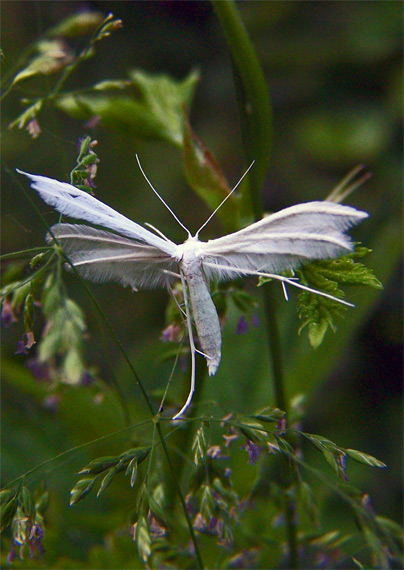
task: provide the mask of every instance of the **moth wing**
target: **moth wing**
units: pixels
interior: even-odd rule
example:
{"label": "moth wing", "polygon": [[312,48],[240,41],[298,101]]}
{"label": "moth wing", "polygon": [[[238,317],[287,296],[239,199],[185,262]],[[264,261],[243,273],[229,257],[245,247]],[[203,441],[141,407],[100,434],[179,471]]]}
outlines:
{"label": "moth wing", "polygon": [[[117,281],[124,286],[128,285],[135,289],[140,288],[150,288],[166,285],[174,279],[172,272],[178,271],[178,262],[165,252],[156,247],[142,244],[107,231],[96,229],[85,225],[61,223],[54,225],[51,229],[72,264],[82,277],[98,282],[103,282],[111,280]],[[51,242],[53,238],[48,233],[46,241]]]}
{"label": "moth wing", "polygon": [[201,243],[202,247],[202,257],[206,264],[204,268],[208,278],[219,280],[243,275],[243,271],[263,271],[273,273],[279,273],[316,259],[325,259],[337,257],[352,250],[353,246],[351,239],[344,232],[354,225],[359,223],[369,215],[345,205],[328,202],[311,202],[290,207],[269,216],[238,231],[220,238]]}
{"label": "moth wing", "polygon": [[29,174],[17,169],[17,172],[26,176],[31,180],[31,186],[47,204],[52,206],[63,215],[82,220],[111,229],[125,236],[142,242],[155,247],[169,254],[174,254],[177,245],[169,240],[165,240],[149,231],[89,194],[69,184],[42,176]]}

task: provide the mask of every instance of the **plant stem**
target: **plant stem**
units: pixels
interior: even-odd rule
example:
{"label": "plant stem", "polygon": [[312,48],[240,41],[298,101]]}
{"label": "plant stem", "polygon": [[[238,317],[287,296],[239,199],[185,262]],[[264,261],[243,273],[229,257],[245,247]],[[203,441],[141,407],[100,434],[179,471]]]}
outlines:
{"label": "plant stem", "polygon": [[157,420],[156,425],[158,433],[169,467],[173,480],[175,484],[176,490],[181,503],[182,507],[186,520],[188,528],[195,551],[195,554],[198,564],[197,568],[202,569],[204,568],[203,562],[201,556],[199,546],[190,517],[188,513],[183,494],[180,485],[178,478],[178,475],[175,470],[171,460],[164,436],[162,432],[160,422]]}
{"label": "plant stem", "polygon": [[[256,163],[249,176],[249,186],[250,204],[254,218],[259,221],[263,216],[263,209],[261,197],[261,189],[266,175],[272,139],[272,112],[270,98],[265,78],[257,55],[248,35],[235,4],[232,0],[212,0],[227,40],[232,59],[233,71],[245,155],[250,164],[254,159]],[[276,406],[287,412],[288,407],[285,394],[281,352],[281,344],[276,315],[276,308],[267,290],[264,287],[263,296],[267,327],[269,356],[272,367]],[[297,534],[294,519],[295,504],[287,492],[293,481],[293,477],[286,462],[282,461],[281,465],[284,494],[284,511],[290,558],[290,568],[299,568]]]}
{"label": "plant stem", "polygon": [[[207,369],[205,360],[197,355],[196,364],[196,381],[195,390],[192,401],[192,411],[194,416],[199,417],[200,401],[206,377],[206,373]],[[179,429],[175,435],[171,439],[171,449],[186,450],[191,448],[191,443],[195,433],[192,422],[188,422],[184,429]],[[185,469],[188,464],[183,455],[178,452],[171,461],[179,483],[183,481]],[[167,481],[167,508],[174,509],[175,505],[175,497],[178,495],[174,486],[174,481],[171,485]],[[181,398],[180,402],[187,396],[188,390],[188,386],[184,384],[184,398]],[[190,374],[190,366],[183,376],[189,380]]]}

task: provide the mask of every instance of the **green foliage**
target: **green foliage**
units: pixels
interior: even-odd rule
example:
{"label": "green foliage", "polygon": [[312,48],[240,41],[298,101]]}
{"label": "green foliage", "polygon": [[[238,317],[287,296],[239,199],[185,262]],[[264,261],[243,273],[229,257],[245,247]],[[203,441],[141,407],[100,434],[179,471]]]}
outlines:
{"label": "green foliage", "polygon": [[[133,379],[140,387],[152,412],[146,390],[129,356],[106,320],[113,339],[130,368],[130,375],[122,371],[117,360],[113,371],[105,371],[106,382],[99,382],[88,392],[79,384],[87,369],[84,361],[85,345],[89,342],[83,309],[77,301],[70,298],[63,279],[62,264],[66,261],[58,245],[36,252],[28,264],[14,261],[8,265],[2,291],[3,320],[10,324],[22,317],[25,332],[22,352],[31,350],[38,335],[37,355],[49,367],[48,382],[39,384],[22,367],[9,364],[10,391],[21,409],[44,413],[45,397],[60,397],[58,415],[45,418],[46,430],[36,418],[29,425],[29,417],[23,416],[30,435],[27,445],[30,457],[42,451],[46,462],[19,476],[0,492],[2,530],[11,544],[9,561],[26,550],[33,556],[41,554],[48,492],[37,486],[34,473],[43,471],[49,463],[55,471],[47,476],[58,480],[61,497],[52,496],[44,563],[56,568],[215,567],[284,567],[304,553],[303,565],[391,567],[400,563],[402,536],[400,526],[389,519],[375,515],[367,495],[347,483],[347,458],[368,467],[385,467],[385,463],[361,451],[343,448],[326,437],[301,432],[298,423],[306,418],[301,403],[286,402],[287,414],[278,401],[273,408],[267,385],[255,413],[196,417],[183,422],[170,422],[167,408],[143,424],[132,420],[145,412],[134,395]],[[128,78],[99,80],[91,86],[65,89],[68,78],[95,53],[95,45],[122,25],[110,15],[105,18],[98,12],[71,15],[29,48],[25,62],[13,76],[5,94],[32,81],[51,81],[43,88],[47,93],[25,101],[26,109],[9,126],[28,129],[33,137],[40,134],[39,120],[45,120],[47,110],[56,109],[67,116],[86,120],[98,116],[106,130],[122,133],[129,147],[133,139],[162,141],[182,150],[183,169],[191,188],[212,211],[231,190],[219,163],[195,134],[188,118],[199,77],[195,71],[179,81],[166,74],[130,70]],[[231,52],[247,165],[255,158],[257,163],[243,184],[240,199],[233,194],[218,213],[227,232],[262,214],[260,196],[272,143],[271,108],[266,82],[255,51],[232,1],[214,3]],[[315,262],[297,271],[300,282],[344,300],[342,285],[382,288],[374,274],[358,261],[371,250],[357,246],[355,253],[333,261]],[[321,344],[328,327],[335,331],[337,321],[346,309],[336,302],[308,292],[299,295],[301,329],[307,325],[312,346]],[[212,295],[222,322],[231,321],[232,310],[250,317],[258,307],[257,298],[244,290],[241,284],[227,283],[213,288]],[[91,192],[99,160],[91,137],[82,138],[76,165],[71,172],[70,183]],[[169,352],[177,361],[188,349],[176,344],[183,339],[182,288],[175,284],[165,320],[169,323],[163,335],[176,348]],[[302,455],[302,440],[307,439],[333,470],[326,476]],[[246,375],[245,408],[251,407],[263,371],[256,365]],[[328,199],[343,200],[356,186],[350,173]],[[125,407],[126,427],[121,427],[117,401],[106,398],[107,382],[115,390],[122,385],[119,411]],[[72,489],[70,462],[80,455],[80,463],[85,465]],[[79,511],[83,546],[73,548],[71,528],[76,526]],[[343,520],[332,516],[336,496],[344,504]],[[129,433],[129,440],[117,449],[110,438]],[[239,361],[232,367],[232,391],[244,394],[234,380]],[[66,515],[67,489],[70,489],[70,505],[79,505]],[[287,354],[293,361],[293,339],[288,337]],[[338,125],[333,125],[332,137],[326,132],[328,143],[338,136]],[[351,531],[346,513],[352,514],[357,526]],[[307,125],[310,137],[322,122]],[[282,384],[282,375],[275,364],[275,382]],[[366,131],[372,125],[365,118],[358,126]],[[61,39],[81,39],[75,48]],[[110,485],[125,476],[129,485]],[[143,430],[134,448],[134,430]],[[27,442],[26,431],[14,440]],[[18,472],[26,471],[25,461],[18,464]],[[374,149],[368,140],[362,148]],[[204,379],[198,374],[198,391]],[[97,451],[103,440],[106,450]],[[43,433],[34,431],[39,422]],[[56,448],[62,440],[64,452]],[[21,252],[25,259],[33,252]]]}
{"label": "green foliage", "polygon": [[310,441],[316,448],[320,450],[327,462],[339,477],[345,480],[347,479],[346,472],[346,456],[350,457],[358,462],[369,466],[383,468],[387,466],[384,463],[369,455],[356,450],[344,449],[338,446],[326,438],[322,436],[304,433],[301,434]]}
{"label": "green foliage", "polygon": [[[79,480],[71,491],[70,505],[74,505],[84,498],[92,489],[96,481],[101,480],[97,496],[98,497],[105,491],[117,474],[125,470],[125,475],[130,477],[130,486],[134,487],[136,480],[138,465],[144,461],[150,452],[151,448],[147,447],[145,448],[136,448],[130,449],[115,457],[103,457],[93,460],[78,473],[81,475],[89,475],[93,477],[86,477]],[[103,474],[102,478],[99,476]]]}
{"label": "green foliage", "polygon": [[[85,13],[70,17],[49,32],[50,36],[57,35],[57,39],[41,40],[33,45],[27,52],[34,51],[39,53],[28,59],[25,65],[11,81],[5,92],[5,96],[20,82],[34,76],[55,74],[61,72],[53,88],[43,97],[38,98],[15,120],[10,123],[9,127],[27,128],[34,139],[39,135],[40,131],[38,120],[41,111],[49,104],[53,105],[60,91],[70,75],[83,62],[94,55],[96,43],[104,39],[121,27],[121,20],[115,20],[111,14],[102,20],[99,13],[94,12],[89,18]],[[91,34],[86,46],[75,55],[63,41],[63,35],[70,38],[83,35]],[[36,127],[32,126],[35,121]]]}
{"label": "green foliage", "polygon": [[[371,270],[357,260],[362,258],[371,251],[365,247],[357,246],[354,252],[338,259],[326,260],[320,260],[307,265],[295,272],[301,283],[326,293],[338,299],[344,299],[345,295],[339,285],[360,285],[382,290],[382,285]],[[343,315],[348,308],[331,299],[303,290],[299,295],[298,309],[300,319],[303,321],[298,332],[307,326],[309,339],[313,348],[317,348],[322,342],[325,334],[329,327],[335,332],[336,328],[336,323]]]}
{"label": "green foliage", "polygon": [[[100,117],[104,125],[127,135],[158,141],[163,141],[181,147],[183,143],[183,129],[185,109],[190,106],[199,77],[198,72],[191,72],[183,81],[178,81],[165,74],[154,75],[140,70],[134,70],[129,73],[129,80],[125,80],[118,83],[100,83],[88,89],[89,94],[61,94],[55,103],[58,108],[73,118],[88,119],[94,116]],[[128,94],[124,96],[115,94],[116,87],[126,88]],[[138,91],[139,95],[136,99],[132,94],[133,90]],[[105,93],[108,88],[112,93]]]}
{"label": "green foliage", "polygon": [[77,164],[70,173],[70,183],[82,190],[86,191],[90,190],[97,172],[97,164],[99,163],[99,159],[93,149],[97,141],[92,141],[90,136],[85,136],[81,142],[77,160]]}
{"label": "green foliage", "polygon": [[5,530],[10,530],[13,540],[13,546],[10,552],[8,561],[11,563],[16,555],[16,548],[18,548],[20,559],[23,559],[24,553],[28,550],[30,557],[38,556],[43,554],[43,547],[42,543],[44,532],[44,515],[48,505],[49,494],[42,483],[32,492],[26,485],[21,484],[15,493],[8,489],[2,490],[1,503],[1,533]]}

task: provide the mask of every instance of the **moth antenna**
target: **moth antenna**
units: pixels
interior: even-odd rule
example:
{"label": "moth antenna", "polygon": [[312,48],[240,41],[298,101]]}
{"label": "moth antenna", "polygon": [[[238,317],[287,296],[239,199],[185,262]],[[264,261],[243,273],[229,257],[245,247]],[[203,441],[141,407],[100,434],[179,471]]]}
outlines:
{"label": "moth antenna", "polygon": [[192,400],[193,395],[195,388],[196,364],[195,358],[196,348],[194,342],[191,317],[187,295],[186,284],[183,274],[181,272],[181,279],[183,288],[185,304],[187,320],[187,325],[188,331],[189,341],[191,352],[191,381],[190,390],[187,399],[181,410],[171,419],[176,420],[183,414],[190,404]]}
{"label": "moth antenna", "polygon": [[157,191],[153,186],[152,184],[145,173],[141,165],[139,158],[137,154],[135,154],[136,159],[140,170],[146,181],[152,190],[157,196],[171,214],[180,226],[185,230],[188,235],[188,237],[192,237],[191,233],[175,214],[174,212]]}
{"label": "moth antenna", "polygon": [[217,212],[228,199],[234,192],[248,173],[256,161],[254,160],[231,191],[222,201],[216,209],[212,212],[208,218],[204,223],[198,230],[195,235],[197,238],[200,232],[210,221],[215,215]]}

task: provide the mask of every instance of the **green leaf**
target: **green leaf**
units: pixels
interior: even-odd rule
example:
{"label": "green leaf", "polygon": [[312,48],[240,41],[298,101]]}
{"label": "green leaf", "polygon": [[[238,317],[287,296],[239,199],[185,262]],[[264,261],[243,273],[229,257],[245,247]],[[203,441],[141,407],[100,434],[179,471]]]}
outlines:
{"label": "green leaf", "polygon": [[157,519],[167,525],[167,512],[165,511],[163,506],[164,502],[164,495],[163,486],[160,484],[153,489],[151,494],[148,490],[146,490],[147,496],[148,505],[150,510]]}
{"label": "green leaf", "polygon": [[382,530],[385,533],[391,534],[394,539],[400,544],[403,545],[404,543],[404,536],[403,529],[402,525],[388,518],[379,515],[375,515],[375,520],[378,525]]}
{"label": "green leaf", "polygon": [[322,436],[301,432],[303,436],[310,440],[316,448],[320,450],[327,462],[339,477],[344,480],[347,481],[345,462],[346,455],[345,450],[339,447],[333,442]]}
{"label": "green leaf", "polygon": [[125,89],[132,85],[131,81],[127,80],[103,80],[93,86],[94,91],[103,91],[116,90],[116,89],[120,90]]}
{"label": "green leaf", "polygon": [[246,438],[253,442],[257,444],[263,441],[267,437],[265,433],[261,424],[248,417],[248,418],[240,418],[240,424],[239,428]]}
{"label": "green leaf", "polygon": [[67,382],[74,385],[79,383],[85,371],[85,368],[81,350],[77,350],[74,348],[70,348],[65,354],[63,361],[62,371],[66,378]]}
{"label": "green leaf", "polygon": [[42,108],[44,102],[43,99],[40,99],[30,106],[20,115],[14,121],[9,124],[9,129],[16,127],[21,129],[27,126],[29,122],[36,118]]}
{"label": "green leaf", "polygon": [[92,489],[97,479],[98,478],[83,478],[78,481],[70,493],[70,506],[74,505],[84,498]]}
{"label": "green leaf", "polygon": [[12,520],[16,512],[18,505],[17,497],[13,497],[12,499],[7,502],[4,506],[2,504],[1,513],[1,517],[0,530],[2,533],[4,529],[8,527]]}
{"label": "green leaf", "polygon": [[373,529],[366,525],[362,519],[362,532],[374,556],[376,562],[375,567],[380,568],[388,568],[390,566],[385,546],[384,545],[376,534]]}
{"label": "green leaf", "polygon": [[212,487],[208,484],[202,484],[200,491],[200,511],[202,516],[205,521],[209,521],[213,514],[214,506],[215,502],[214,501]]}
{"label": "green leaf", "polygon": [[192,449],[194,452],[194,461],[195,465],[199,465],[203,461],[206,456],[206,447],[207,449],[205,430],[206,429],[203,423],[198,429],[195,435],[194,440],[192,444]]}
{"label": "green leaf", "polygon": [[[231,191],[225,176],[218,163],[212,154],[203,144],[192,130],[188,121],[185,121],[184,127],[183,144],[183,156],[184,172],[189,185],[204,201],[208,206],[211,211],[215,210]],[[223,221],[228,231],[233,231],[240,228],[240,218],[238,202],[234,193],[232,194],[223,206],[219,209],[217,213]]]}
{"label": "green leaf", "polygon": [[79,474],[88,474],[95,475],[103,472],[104,471],[117,464],[119,460],[117,456],[108,456],[104,457],[101,457],[94,460],[89,463],[89,464],[79,471]]}
{"label": "green leaf", "polygon": [[58,284],[51,277],[44,289],[43,296],[43,311],[47,321],[46,333],[42,337],[38,345],[38,354],[41,362],[45,362],[55,358],[61,359],[62,380],[71,384],[77,384],[81,379],[86,369],[83,357],[86,326],[83,310],[72,300],[63,297]]}
{"label": "green leaf", "polygon": [[353,459],[358,462],[373,467],[383,468],[388,467],[384,463],[372,456],[360,451],[351,449],[346,449],[346,454]]}
{"label": "green leaf", "polygon": [[92,44],[103,39],[110,36],[111,33],[123,27],[122,26],[122,21],[118,19],[114,19],[113,13],[109,13],[93,37]]}
{"label": "green leaf", "polygon": [[107,473],[102,480],[101,483],[100,487],[97,493],[97,498],[105,491],[112,481],[112,480],[117,473],[117,472],[115,467],[109,469]]}
{"label": "green leaf", "polygon": [[14,496],[15,496],[15,492],[10,489],[6,488],[0,491],[0,506],[1,506],[7,502]]}
{"label": "green leaf", "polygon": [[336,455],[339,455],[343,450],[330,440],[322,436],[308,433],[302,432],[302,435],[312,442],[314,446],[318,448],[321,452],[324,448],[329,450]]}
{"label": "green leaf", "polygon": [[46,34],[50,37],[76,37],[90,34],[99,26],[100,26],[104,19],[104,15],[100,12],[96,11],[85,11],[72,14],[63,20],[57,25],[49,30]]}
{"label": "green leaf", "polygon": [[147,520],[145,516],[141,515],[138,519],[136,529],[136,533],[135,537],[139,554],[143,561],[146,563],[151,554],[151,546],[152,542],[151,539],[149,526]]}
{"label": "green leaf", "polygon": [[35,511],[35,507],[29,489],[24,485],[21,490],[21,492],[19,496],[19,500],[24,512],[27,517],[32,518],[33,518],[34,513]]}
{"label": "green leaf", "polygon": [[37,513],[43,515],[47,508],[49,503],[49,491],[45,488],[36,489],[34,497],[35,497],[35,506]]}
{"label": "green leaf", "polygon": [[274,408],[267,406],[254,413],[252,417],[262,422],[277,422],[282,419],[286,418],[286,413],[278,408]]}
{"label": "green leaf", "polygon": [[195,72],[190,73],[184,80],[178,81],[165,74],[154,75],[138,70],[130,73],[130,85],[138,90],[139,97],[99,93],[85,95],[69,94],[58,97],[55,101],[55,105],[70,116],[81,119],[87,119],[95,115],[100,117],[105,126],[131,136],[148,139],[168,142],[178,147],[182,147],[183,139],[184,109],[190,106],[196,85],[199,79],[199,74]]}
{"label": "green leaf", "polygon": [[[355,252],[337,259],[316,261],[296,271],[301,283],[310,287],[327,293],[339,299],[344,299],[345,295],[339,284],[360,285],[367,286],[377,289],[381,289],[382,285],[373,272],[357,260],[365,256],[370,250],[364,247],[357,246]],[[307,326],[311,345],[316,348],[321,344],[329,327],[334,331],[336,330],[336,322],[343,317],[347,307],[331,299],[302,290],[298,297],[298,308],[299,316],[302,321],[299,332]]]}
{"label": "green leaf", "polygon": [[38,75],[49,75],[59,71],[72,61],[72,54],[67,45],[59,39],[54,39],[50,40],[42,40],[36,44],[37,55],[33,57],[26,67],[16,74],[12,82],[12,86],[23,80]]}
{"label": "green leaf", "polygon": [[137,476],[138,468],[138,460],[135,456],[129,463],[126,470],[125,475],[130,475],[130,485],[132,488],[135,484]]}
{"label": "green leaf", "polygon": [[145,460],[149,453],[152,447],[136,447],[138,448],[133,448],[126,451],[119,456],[119,463],[123,462],[124,466],[128,465],[128,464],[132,459],[136,459],[139,464]]}

